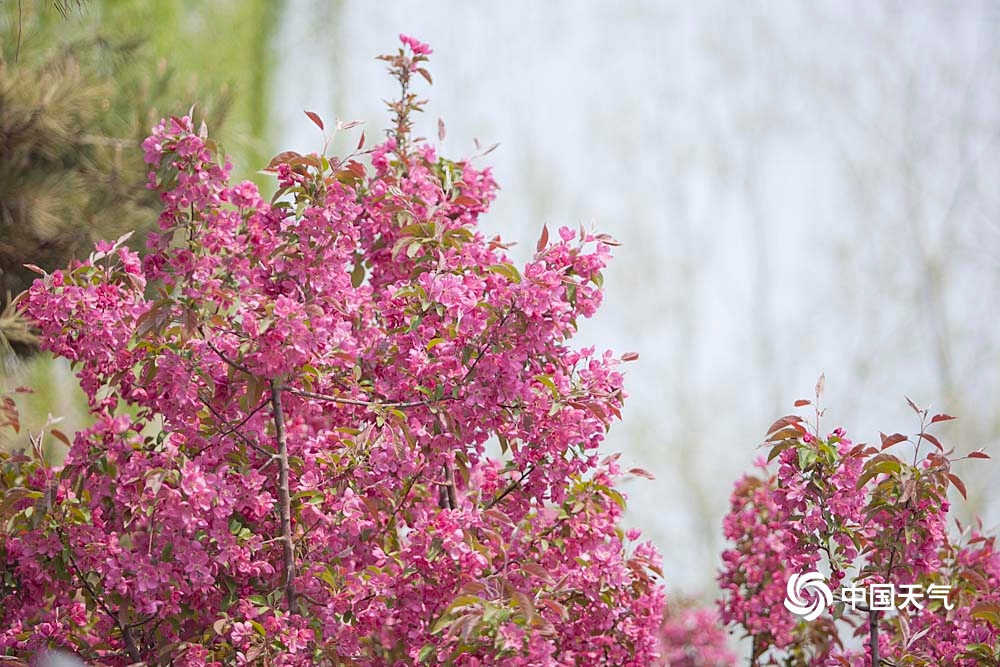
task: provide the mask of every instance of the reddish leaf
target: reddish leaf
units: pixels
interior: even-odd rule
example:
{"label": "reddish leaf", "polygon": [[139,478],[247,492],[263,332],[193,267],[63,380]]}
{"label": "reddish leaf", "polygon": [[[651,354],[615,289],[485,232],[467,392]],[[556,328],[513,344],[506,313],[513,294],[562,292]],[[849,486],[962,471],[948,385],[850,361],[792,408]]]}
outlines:
{"label": "reddish leaf", "polygon": [[900,433],[896,433],[890,436],[886,436],[884,433],[880,433],[881,441],[882,445],[880,449],[884,450],[898,443],[908,440],[907,436]]}
{"label": "reddish leaf", "polygon": [[302,157],[301,154],[295,151],[284,151],[273,157],[268,164],[264,171],[275,171],[278,165],[287,163],[293,159]]}
{"label": "reddish leaf", "polygon": [[794,406],[797,407],[802,407],[806,406],[811,405],[812,401],[804,399],[799,399],[794,402]]}
{"label": "reddish leaf", "polygon": [[608,419],[607,414],[603,408],[599,404],[595,403],[587,403],[582,405],[582,406],[590,411],[594,416],[603,421],[605,421]]}
{"label": "reddish leaf", "polygon": [[543,229],[541,233],[540,237],[536,245],[536,252],[541,252],[545,248],[548,243],[549,237],[549,233],[547,228],[547,224],[543,224]]}
{"label": "reddish leaf", "polygon": [[968,454],[968,458],[983,459],[990,459],[991,457],[985,452],[981,450],[977,450]]}
{"label": "reddish leaf", "polygon": [[629,473],[636,476],[645,478],[651,480],[655,480],[655,476],[651,473],[641,468],[636,468],[629,469]]}
{"label": "reddish leaf", "polygon": [[287,164],[294,169],[297,167],[312,167],[318,170],[322,165],[320,158],[316,154],[303,155],[305,156],[294,157],[288,160]]}
{"label": "reddish leaf", "polygon": [[943,451],[943,446],[937,438],[930,434],[924,433],[920,435],[923,439],[928,441],[935,446],[938,450]]}
{"label": "reddish leaf", "polygon": [[354,160],[350,160],[346,165],[346,169],[355,175],[360,178],[364,178],[366,174],[365,168],[363,164]]}
{"label": "reddish leaf", "polygon": [[800,425],[802,420],[798,415],[789,415],[776,420],[767,431],[767,436],[787,426],[793,426],[802,433],[803,430]]}
{"label": "reddish leaf", "polygon": [[314,112],[310,111],[303,112],[309,117],[312,122],[318,126],[321,131],[325,129],[324,124],[322,120],[319,115]]}
{"label": "reddish leaf", "polygon": [[52,428],[50,432],[51,435],[63,443],[68,447],[71,447],[71,443],[69,439],[61,430]]}
{"label": "reddish leaf", "polygon": [[520,568],[525,572],[533,576],[550,585],[554,585],[556,582],[547,569],[536,563],[526,562],[528,563],[521,563]]}
{"label": "reddish leaf", "polygon": [[[859,443],[848,452],[847,456],[852,457],[861,454],[866,447],[865,443]],[[874,449],[870,450],[874,452]]]}
{"label": "reddish leaf", "polygon": [[769,443],[790,440],[797,440],[804,434],[804,429],[799,425],[793,425],[781,429],[773,433],[769,434],[765,442]]}
{"label": "reddish leaf", "polygon": [[548,598],[543,598],[540,602],[540,604],[559,615],[562,620],[565,620],[569,618],[569,613],[566,607],[560,603]]}
{"label": "reddish leaf", "polygon": [[443,120],[439,118],[438,121],[438,137],[439,141],[444,141],[446,134],[446,130],[445,125]]}
{"label": "reddish leaf", "polygon": [[947,475],[949,479],[965,500],[967,498],[967,491],[964,482],[956,475],[952,473],[948,473]]}
{"label": "reddish leaf", "polygon": [[621,361],[626,362],[636,361],[639,357],[639,353],[633,352],[626,352],[621,357]]}
{"label": "reddish leaf", "polygon": [[364,130],[362,132],[359,141],[356,148],[359,151],[364,147],[366,139]]}
{"label": "reddish leaf", "polygon": [[924,411],[920,408],[908,397],[904,396],[905,400],[912,410],[913,410],[918,414],[923,414]]}
{"label": "reddish leaf", "polygon": [[453,203],[460,206],[476,206],[480,204],[480,202],[472,197],[468,195],[460,195],[454,199]]}
{"label": "reddish leaf", "polygon": [[936,414],[931,418],[931,423],[934,423],[956,419],[956,418],[950,415],[946,414]]}

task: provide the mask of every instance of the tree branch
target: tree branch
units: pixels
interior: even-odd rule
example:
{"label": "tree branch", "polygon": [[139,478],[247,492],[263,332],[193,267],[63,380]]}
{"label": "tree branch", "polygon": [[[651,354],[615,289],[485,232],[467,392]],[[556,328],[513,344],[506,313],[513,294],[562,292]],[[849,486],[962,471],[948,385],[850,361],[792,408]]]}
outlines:
{"label": "tree branch", "polygon": [[386,523],[385,527],[379,534],[380,537],[388,532],[398,514],[409,495],[413,487],[417,480],[423,472],[423,466],[420,467],[408,480],[403,490],[403,494],[399,500],[395,505]]}
{"label": "tree branch", "polygon": [[[270,400],[264,400],[255,408],[251,411],[237,424],[232,424],[215,408],[207,401],[199,395],[199,399],[205,407],[209,410],[219,423],[225,426],[228,430],[219,434],[223,438],[231,434],[235,435],[246,444],[263,455],[271,457],[275,456],[275,454],[266,450],[257,444],[248,436],[240,431],[240,428],[264,407],[270,403]],[[209,447],[207,446],[197,453],[200,453]]]}
{"label": "tree branch", "polygon": [[202,335],[202,338],[206,344],[218,357],[228,365],[235,369],[243,372],[249,375],[254,375],[254,373],[245,365],[231,359],[226,355],[209,340],[204,331],[201,331]]}
{"label": "tree branch", "polygon": [[872,667],[877,667],[881,664],[880,653],[878,628],[880,612],[875,610],[869,610],[869,635],[870,643],[871,663]]}
{"label": "tree branch", "polygon": [[346,398],[291,388],[289,387],[287,391],[295,395],[347,405],[362,407],[375,408],[381,407],[386,408],[410,408],[430,405],[433,402],[427,401],[393,402],[380,402]]}
{"label": "tree branch", "polygon": [[448,508],[453,510],[458,508],[458,504],[453,465],[449,460],[444,465],[445,482],[444,491],[445,489]]}
{"label": "tree branch", "polygon": [[294,613],[296,609],[296,597],[294,588],[295,568],[291,521],[291,499],[289,487],[289,461],[285,426],[281,395],[282,387],[276,379],[271,384],[271,403],[277,443],[277,455],[279,466],[278,490],[279,498],[279,515],[283,548],[284,570],[284,589],[289,612]]}

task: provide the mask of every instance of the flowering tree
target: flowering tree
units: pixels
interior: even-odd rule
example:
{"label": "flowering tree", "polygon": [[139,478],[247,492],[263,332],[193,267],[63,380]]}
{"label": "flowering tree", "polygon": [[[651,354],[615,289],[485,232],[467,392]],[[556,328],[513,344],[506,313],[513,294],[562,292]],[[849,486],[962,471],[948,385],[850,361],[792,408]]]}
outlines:
{"label": "flowering tree", "polygon": [[714,608],[702,607],[693,601],[679,601],[672,598],[666,610],[663,624],[660,630],[661,642],[661,655],[656,667],[729,667],[736,664],[736,657],[727,647],[727,635],[720,623],[718,613]]}
{"label": "flowering tree", "polygon": [[[920,431],[913,437],[882,434],[880,447],[853,443],[839,427],[823,437],[820,432],[822,379],[814,401],[797,401],[796,407],[815,406],[813,423],[793,414],[776,421],[767,434],[770,450],[767,460],[758,462],[761,473],[738,480],[724,524],[725,536],[734,544],[723,555],[721,615],[726,623],[742,628],[751,642],[750,665],[951,665],[962,667],[1000,664],[1000,553],[995,550],[995,538],[983,535],[981,527],[961,531],[960,539],[949,538],[947,526],[950,487],[965,495],[965,486],[951,470],[955,460],[928,427],[953,418],[946,414],[933,415],[909,402],[920,418]],[[795,616],[785,605],[795,582],[792,576],[825,570],[834,602],[826,613],[822,599],[812,600],[816,615]],[[855,649],[841,641],[839,625],[854,629]],[[770,461],[778,461],[777,474],[767,468]],[[988,458],[977,450],[967,458]]]}
{"label": "flowering tree", "polygon": [[[476,229],[497,188],[488,170],[442,158],[411,134],[411,118],[423,105],[410,88],[416,75],[427,79],[427,46],[405,36],[397,54],[383,57],[402,87],[387,140],[370,152],[370,166],[351,156],[280,154],[270,164],[280,188],[268,203],[248,181],[231,187],[212,141],[186,117],[163,121],[144,144],[151,182],[165,207],[144,258],[115,243],[100,243],[88,260],[37,280],[20,304],[41,330],[45,348],[72,361],[89,401],[95,424],[73,438],[64,466],[55,469],[37,455],[3,455],[0,509],[0,653],[23,657],[42,647],[67,647],[93,663],[335,665],[648,665],[655,657],[663,601],[656,550],[618,527],[625,500],[613,485],[623,475],[614,456],[602,459],[596,450],[623,403],[621,357],[569,346],[578,319],[596,312],[612,238],[563,228],[553,242],[544,230],[533,259],[520,270],[504,255],[505,245]],[[66,437],[53,429],[38,437]]]}

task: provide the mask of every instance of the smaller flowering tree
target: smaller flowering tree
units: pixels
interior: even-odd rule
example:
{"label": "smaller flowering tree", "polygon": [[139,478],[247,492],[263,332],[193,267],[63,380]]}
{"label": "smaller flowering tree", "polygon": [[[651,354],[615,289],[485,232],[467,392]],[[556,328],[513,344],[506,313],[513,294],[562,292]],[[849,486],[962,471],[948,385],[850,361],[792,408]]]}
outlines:
{"label": "smaller flowering tree", "polygon": [[727,645],[727,635],[720,623],[718,612],[713,608],[700,606],[690,601],[671,599],[664,616],[664,621],[660,631],[661,641],[661,657],[656,667],[731,667],[736,664],[736,657]]}
{"label": "smaller flowering tree", "polygon": [[[719,579],[724,595],[719,604],[724,623],[742,628],[751,646],[750,665],[847,665],[853,667],[883,664],[925,666],[948,664],[963,667],[1000,664],[1000,557],[993,538],[982,535],[981,528],[962,530],[955,540],[947,532],[950,488],[965,496],[963,481],[951,470],[956,459],[928,429],[952,416],[933,414],[908,402],[921,420],[916,436],[882,434],[879,447],[854,443],[840,427],[821,435],[819,401],[823,385],[822,377],[814,401],[796,401],[796,407],[814,406],[812,423],[795,414],[778,419],[767,432],[768,457],[758,462],[759,474],[746,475],[736,483],[723,531],[732,546],[725,551]],[[785,607],[792,577],[823,570],[835,601],[829,610],[808,621]],[[844,626],[860,639],[861,651],[840,638]],[[963,458],[989,458],[978,450]]]}
{"label": "smaller flowering tree", "polygon": [[219,665],[604,665],[644,667],[656,659],[663,600],[656,549],[618,526],[626,501],[614,485],[624,474],[615,457],[596,453],[623,400],[621,357],[571,346],[577,318],[593,316],[601,301],[601,271],[610,257],[611,237],[563,228],[552,241],[544,230],[532,261],[518,269],[499,238],[486,238],[476,225],[496,193],[490,171],[437,156],[433,147],[411,137],[412,117],[423,105],[410,89],[414,75],[427,79],[428,46],[404,36],[398,53],[383,57],[403,91],[392,107],[394,126],[368,157],[281,153],[267,167],[278,177],[278,193],[268,202],[249,181],[233,186],[211,140],[186,117],[164,120],[144,144],[151,186],[164,203],[159,230],[142,259],[119,242],[102,242],[88,259],[39,279],[21,302],[48,350],[73,362],[96,421],[72,440],[64,466],[52,467],[38,456],[3,455],[0,471],[0,655],[26,657],[43,648],[67,647],[95,664]]}

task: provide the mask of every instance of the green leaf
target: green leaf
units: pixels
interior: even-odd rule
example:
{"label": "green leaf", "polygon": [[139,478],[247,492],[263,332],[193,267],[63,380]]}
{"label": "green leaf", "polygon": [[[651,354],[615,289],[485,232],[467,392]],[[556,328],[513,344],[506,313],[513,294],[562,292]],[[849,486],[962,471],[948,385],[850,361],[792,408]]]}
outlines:
{"label": "green leaf", "polygon": [[430,658],[435,654],[436,648],[433,644],[427,644],[422,647],[419,653],[417,658],[418,662],[422,664],[429,662]]}
{"label": "green leaf", "polygon": [[995,627],[1000,629],[1000,605],[994,604],[981,604],[975,606],[970,613],[971,617],[987,621]]}
{"label": "green leaf", "polygon": [[856,484],[856,488],[860,489],[869,481],[879,474],[898,474],[901,469],[900,461],[895,457],[885,454],[879,454],[872,458],[865,466],[863,471]]}
{"label": "green leaf", "polygon": [[247,380],[246,389],[244,394],[241,398],[241,408],[245,411],[249,411],[255,408],[259,403],[264,390],[264,381],[255,375],[247,374],[246,376]]}
{"label": "green leaf", "polygon": [[366,272],[363,263],[360,258],[356,259],[354,268],[351,274],[351,281],[352,287],[357,288],[361,285],[365,277]]}
{"label": "green leaf", "polygon": [[557,387],[554,382],[550,375],[539,374],[533,378],[548,388],[551,392],[554,397],[559,395]]}
{"label": "green leaf", "polygon": [[508,278],[512,282],[517,283],[521,283],[521,276],[517,269],[511,264],[497,264],[487,267],[487,270],[491,272]]}

